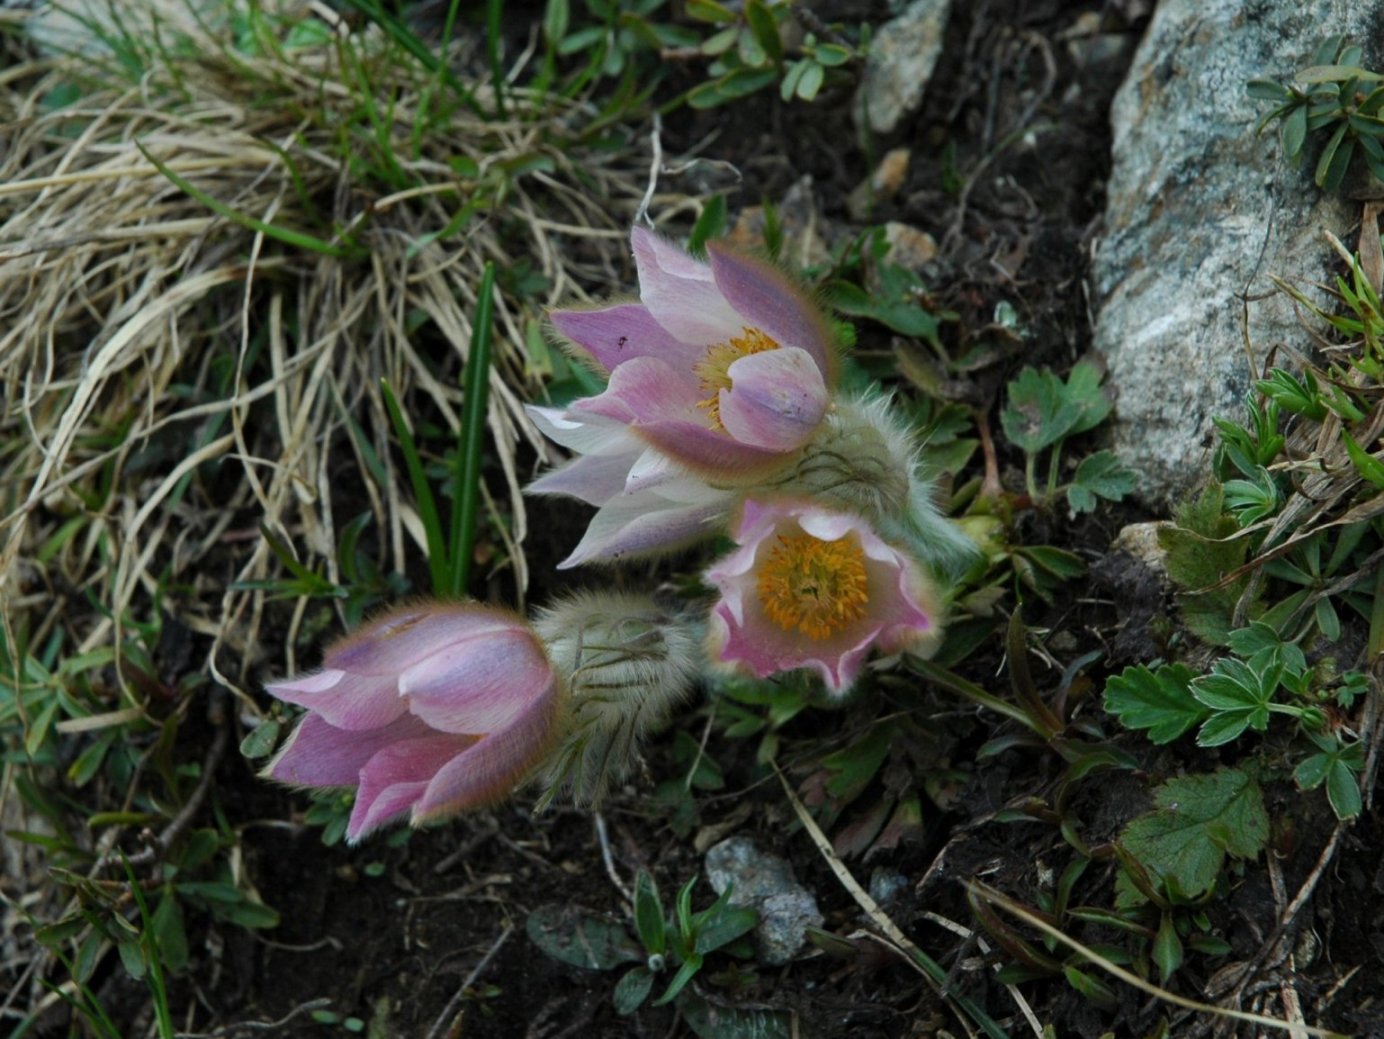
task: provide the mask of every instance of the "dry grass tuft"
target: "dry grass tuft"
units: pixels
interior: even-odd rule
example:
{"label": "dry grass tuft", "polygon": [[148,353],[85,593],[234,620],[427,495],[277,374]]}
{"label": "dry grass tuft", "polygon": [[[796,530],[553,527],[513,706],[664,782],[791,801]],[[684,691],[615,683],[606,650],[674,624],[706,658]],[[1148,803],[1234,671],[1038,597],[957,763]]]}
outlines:
{"label": "dry grass tuft", "polygon": [[[144,0],[122,0],[127,35],[96,57],[0,62],[0,448],[0,684],[0,718],[44,776],[66,769],[94,811],[132,809],[142,771],[184,721],[209,713],[225,729],[224,696],[184,696],[206,680],[235,694],[242,715],[259,714],[251,683],[263,673],[298,669],[294,652],[345,620],[343,600],[276,599],[262,584],[286,572],[260,531],[262,526],[332,584],[351,583],[338,553],[347,529],[371,572],[424,574],[421,526],[397,460],[379,381],[387,378],[434,463],[455,439],[476,288],[487,260],[500,271],[487,422],[491,437],[483,479],[496,594],[523,599],[526,470],[545,451],[520,406],[538,387],[529,351],[542,350],[541,307],[624,277],[625,234],[642,195],[649,160],[642,136],[613,148],[591,128],[597,116],[584,102],[509,90],[502,119],[487,85],[469,86],[477,110],[374,29],[345,26],[319,4],[291,19],[260,19],[242,50],[206,24],[180,34],[139,24]],[[13,845],[0,867],[31,898],[5,918],[5,931],[60,914],[61,887],[44,881],[35,847]],[[94,771],[75,782],[71,770],[104,734],[133,746],[139,772],[126,790]],[[5,829],[54,832],[13,798],[21,753],[0,774]],[[76,818],[70,833],[102,871],[125,826],[95,830]],[[37,955],[7,998],[49,1006]],[[459,48],[451,56],[459,83],[482,82]],[[29,670],[43,652],[62,669]],[[199,199],[158,170],[153,159],[184,181]]]}
{"label": "dry grass tuft", "polygon": [[[417,515],[400,494],[378,382],[388,379],[411,416],[456,428],[477,282],[488,259],[504,273],[526,258],[546,282],[537,299],[499,292],[488,424],[502,484],[492,510],[518,595],[526,584],[519,444],[543,452],[522,414],[539,309],[616,270],[626,228],[642,191],[647,158],[634,148],[597,149],[583,137],[591,116],[581,103],[510,91],[504,119],[481,119],[447,87],[377,33],[322,23],[319,43],[294,49],[284,45],[293,22],[263,20],[251,55],[202,28],[141,51],[136,33],[126,53],[95,69],[91,58],[30,65],[7,73],[0,120],[11,128],[0,173],[0,590],[31,645],[59,625],[68,628],[73,652],[122,643],[125,626],[162,609],[214,642],[208,665],[221,682],[239,691],[262,656],[266,593],[234,586],[275,576],[280,568],[257,529],[262,523],[334,583],[342,581],[336,550],[343,521],[368,508],[380,571],[403,571],[421,543]],[[300,599],[287,628],[271,632],[288,669],[307,601]],[[152,158],[242,218],[220,216],[160,173]],[[314,237],[321,251],[277,240],[264,225]],[[482,113],[495,110],[488,86],[470,88]],[[109,608],[106,616],[81,605],[89,598]]]}

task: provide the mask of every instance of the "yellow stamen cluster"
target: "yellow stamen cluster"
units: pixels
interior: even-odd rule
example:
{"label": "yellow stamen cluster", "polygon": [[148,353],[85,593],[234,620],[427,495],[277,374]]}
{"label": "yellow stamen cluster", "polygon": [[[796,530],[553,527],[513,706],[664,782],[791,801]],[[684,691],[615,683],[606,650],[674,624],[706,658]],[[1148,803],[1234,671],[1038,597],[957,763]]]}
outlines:
{"label": "yellow stamen cluster", "polygon": [[822,540],[805,533],[779,536],[766,561],[760,565],[757,577],[757,595],[766,615],[784,631],[798,630],[816,642],[828,638],[864,616],[869,606],[868,581],[864,552],[854,533],[833,541]]}
{"label": "yellow stamen cluster", "polygon": [[779,343],[757,328],[744,327],[740,336],[731,337],[727,342],[714,344],[708,348],[705,358],[694,366],[694,373],[699,378],[701,389],[709,395],[696,406],[707,411],[712,429],[724,432],[720,414],[720,390],[732,388],[732,380],[728,370],[734,362],[745,356],[780,348]]}

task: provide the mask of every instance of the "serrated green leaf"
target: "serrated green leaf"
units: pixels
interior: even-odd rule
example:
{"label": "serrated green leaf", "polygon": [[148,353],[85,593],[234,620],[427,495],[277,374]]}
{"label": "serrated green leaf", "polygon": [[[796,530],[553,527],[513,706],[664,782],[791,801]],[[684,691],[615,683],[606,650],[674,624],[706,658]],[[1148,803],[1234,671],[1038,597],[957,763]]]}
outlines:
{"label": "serrated green leaf", "polygon": [[1016,446],[1030,454],[1036,453],[1060,441],[1071,427],[1073,419],[1063,411],[1062,385],[1058,377],[1049,371],[1041,372],[1026,366],[1008,386],[1008,405],[1001,413],[1001,424],[1007,438]]}
{"label": "serrated green leaf", "polygon": [[1155,744],[1168,744],[1208,717],[1209,710],[1192,695],[1190,685],[1195,672],[1181,664],[1161,666],[1156,672],[1144,667],[1127,667],[1120,675],[1111,677],[1107,682],[1104,695],[1105,710],[1116,715],[1126,728],[1147,730],[1148,739]]}
{"label": "serrated green leaf", "polygon": [[1269,836],[1269,824],[1260,787],[1253,777],[1240,769],[1223,769],[1214,773],[1185,776],[1168,781],[1155,791],[1155,810],[1128,823],[1120,838],[1121,844],[1165,890],[1178,892],[1185,899],[1197,899],[1212,889],[1228,855],[1244,859],[1257,858]]}
{"label": "serrated green leaf", "polygon": [[1135,473],[1121,463],[1112,451],[1101,450],[1083,459],[1079,465],[1067,492],[1068,502],[1074,512],[1081,513],[1092,511],[1096,505],[1097,497],[1118,502],[1133,490],[1135,483]]}

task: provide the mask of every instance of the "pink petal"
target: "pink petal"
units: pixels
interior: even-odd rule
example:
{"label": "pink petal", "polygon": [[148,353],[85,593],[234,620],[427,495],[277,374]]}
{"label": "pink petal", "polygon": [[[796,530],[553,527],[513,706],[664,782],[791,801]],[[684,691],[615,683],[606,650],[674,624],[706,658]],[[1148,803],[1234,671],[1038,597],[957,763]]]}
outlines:
{"label": "pink petal", "polygon": [[704,345],[691,345],[676,338],[654,319],[648,308],[641,304],[620,304],[600,310],[560,310],[549,313],[553,324],[560,334],[582,349],[608,373],[627,361],[643,356],[656,356],[681,367],[689,368],[699,360],[705,351]]}
{"label": "pink petal", "polygon": [[375,620],[329,648],[324,661],[328,668],[339,669],[360,675],[395,676],[411,665],[457,642],[491,632],[523,626],[523,622],[513,614],[477,604],[431,604],[401,608]]}
{"label": "pink petal", "polygon": [[742,323],[759,329],[784,347],[799,347],[813,358],[827,383],[831,381],[835,360],[829,328],[809,298],[783,274],[771,265],[734,251],[722,243],[714,241],[708,244],[708,255],[717,288],[742,319]]}
{"label": "pink petal", "polygon": [[792,346],[742,357],[729,367],[732,388],[720,392],[720,419],[727,432],[738,441],[757,447],[784,452],[795,450],[807,442],[818,427],[828,407],[828,393],[817,364],[807,352]]}
{"label": "pink petal", "polygon": [[558,565],[558,569],[568,569],[592,561],[613,562],[658,550],[673,550],[706,536],[716,528],[730,504],[729,495],[717,495],[702,503],[671,503],[650,494],[617,499],[603,506],[591,520],[582,539],[570,555]]}
{"label": "pink petal", "polygon": [[550,695],[555,683],[555,675],[544,651],[528,627],[491,632],[441,650],[403,672],[398,684],[408,700],[409,711],[433,728],[448,733],[489,733],[510,724],[535,700]]}
{"label": "pink petal", "polygon": [[625,491],[632,465],[645,450],[641,447],[638,454],[613,456],[585,455],[575,459],[537,479],[525,489],[528,494],[555,494],[575,497],[589,504],[599,506]]}
{"label": "pink petal", "polygon": [[669,457],[694,471],[722,483],[736,483],[754,480],[783,466],[784,452],[743,443],[725,434],[687,420],[669,420],[642,424],[636,427],[640,435],[650,444]]}
{"label": "pink petal", "polygon": [[459,811],[492,802],[508,794],[544,756],[558,735],[556,725],[558,706],[555,690],[551,688],[548,694],[531,702],[509,727],[491,733],[440,769],[429,783],[425,792],[413,807],[412,821],[415,825],[452,815]]}
{"label": "pink petal", "polygon": [[679,370],[660,358],[643,357],[634,359],[622,365],[612,373],[607,390],[598,396],[577,401],[569,408],[569,415],[579,419],[592,415],[628,423],[637,424],[696,414],[697,403],[703,398],[697,379],[689,369]]}
{"label": "pink petal", "polygon": [[682,342],[708,344],[725,341],[741,332],[744,323],[716,285],[711,269],[665,239],[643,228],[635,228],[631,235],[639,275],[641,300],[654,318],[669,334]]}
{"label": "pink petal", "polygon": [[394,742],[427,734],[430,730],[416,718],[406,714],[384,727],[362,732],[339,729],[326,722],[320,715],[309,713],[303,717],[286,744],[263,771],[265,777],[296,786],[313,787],[343,787],[357,785],[362,767],[380,750]]}
{"label": "pink petal", "polygon": [[[712,654],[724,662],[739,665],[760,677],[805,667],[817,671],[834,694],[853,685],[873,647],[889,652],[907,649],[925,653],[940,640],[938,597],[920,566],[875,535],[869,524],[859,517],[824,509],[807,502],[750,500],[745,502],[734,532],[741,545],[707,571],[706,578],[722,595],[713,610],[710,637]],[[796,528],[827,542],[854,534],[865,553],[869,602],[868,614],[824,640],[809,640],[796,631],[782,629],[767,617],[758,596],[756,570],[776,535]]]}
{"label": "pink petal", "polygon": [[375,729],[388,724],[404,713],[405,705],[399,696],[396,678],[392,676],[368,676],[350,673],[337,669],[328,669],[294,679],[265,685],[266,690],[280,700],[305,707],[336,728],[354,731]]}
{"label": "pink petal", "polygon": [[361,771],[359,788],[347,830],[347,837],[352,843],[388,822],[408,814],[423,796],[431,780],[447,765],[476,743],[476,738],[449,734],[432,734],[418,738],[396,742],[375,754]]}
{"label": "pink petal", "polygon": [[625,422],[588,414],[577,416],[566,410],[526,406],[526,412],[542,434],[565,448],[584,454],[609,455],[625,454],[642,447],[642,443],[629,431]]}

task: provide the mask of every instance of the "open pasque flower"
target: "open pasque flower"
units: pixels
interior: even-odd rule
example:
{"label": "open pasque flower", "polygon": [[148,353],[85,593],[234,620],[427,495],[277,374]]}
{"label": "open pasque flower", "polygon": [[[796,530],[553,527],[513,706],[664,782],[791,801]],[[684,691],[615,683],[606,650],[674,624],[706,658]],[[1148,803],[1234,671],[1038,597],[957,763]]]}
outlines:
{"label": "open pasque flower", "polygon": [[415,826],[502,798],[531,772],[555,740],[563,686],[533,630],[513,613],[477,604],[427,604],[399,608],[327,649],[322,670],[265,687],[276,698],[305,707],[308,711],[284,747],[263,772],[268,778],[303,787],[354,787],[358,790],[346,837],[353,842],[386,823],[407,817]]}
{"label": "open pasque flower", "polygon": [[559,310],[551,314],[554,328],[609,379],[606,391],[561,409],[530,409],[542,431],[580,456],[532,485],[530,491],[572,495],[600,507],[586,537],[564,566],[677,544],[706,533],[733,502],[732,489],[753,485],[785,467],[814,436],[829,408],[835,363],[830,330],[812,302],[777,269],[713,242],[708,245],[709,263],[699,261],[652,232],[637,227],[631,235],[640,284],[640,301],[587,310]]}
{"label": "open pasque flower", "polygon": [[827,509],[808,501],[758,501],[748,499],[732,533],[739,546],[707,571],[706,579],[722,593],[712,612],[709,638],[713,657],[762,677],[804,667],[816,670],[834,694],[851,687],[872,648],[927,654],[936,648],[941,636],[939,596],[918,564],[878,536],[869,523],[855,515]]}

